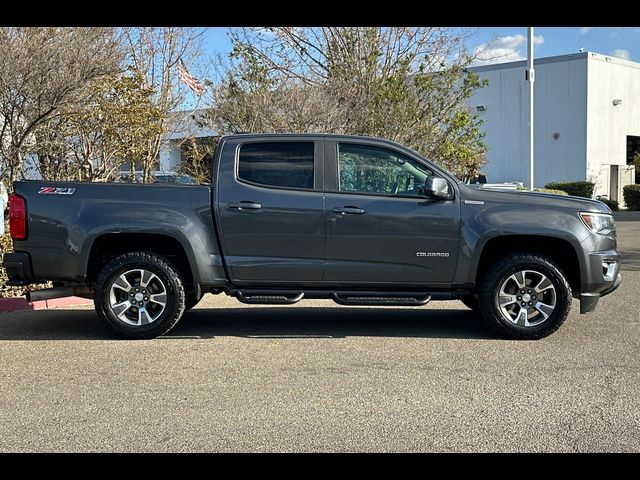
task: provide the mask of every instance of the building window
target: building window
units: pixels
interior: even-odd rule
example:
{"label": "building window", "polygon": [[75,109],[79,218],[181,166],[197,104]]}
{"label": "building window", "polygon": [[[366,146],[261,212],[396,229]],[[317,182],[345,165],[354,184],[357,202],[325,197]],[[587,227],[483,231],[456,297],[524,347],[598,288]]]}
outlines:
{"label": "building window", "polygon": [[633,158],[636,154],[640,154],[640,136],[627,136],[627,165],[632,164],[633,162]]}

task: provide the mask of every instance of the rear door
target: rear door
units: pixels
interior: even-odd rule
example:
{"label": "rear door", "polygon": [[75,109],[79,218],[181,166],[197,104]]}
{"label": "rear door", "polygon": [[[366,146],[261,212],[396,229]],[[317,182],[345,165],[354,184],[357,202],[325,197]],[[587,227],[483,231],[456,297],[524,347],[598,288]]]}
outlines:
{"label": "rear door", "polygon": [[438,200],[424,196],[422,187],[428,176],[444,176],[422,160],[388,147],[382,142],[346,140],[342,142],[327,140],[325,150],[327,250],[324,280],[333,283],[360,285],[426,285],[446,287],[452,280],[456,264],[458,249],[460,208],[458,199]]}
{"label": "rear door", "polygon": [[249,137],[238,136],[226,140],[218,166],[215,195],[220,236],[231,279],[236,284],[250,283],[307,284],[322,281],[325,250],[325,231],[323,186],[323,140],[312,137]]}

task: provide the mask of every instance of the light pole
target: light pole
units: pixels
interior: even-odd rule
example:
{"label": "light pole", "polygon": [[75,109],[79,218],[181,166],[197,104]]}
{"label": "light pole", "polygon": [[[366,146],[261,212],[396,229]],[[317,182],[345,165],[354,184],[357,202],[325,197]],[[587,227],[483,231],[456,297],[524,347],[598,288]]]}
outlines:
{"label": "light pole", "polygon": [[534,27],[528,27],[528,52],[527,69],[525,73],[525,78],[529,84],[529,146],[530,176],[530,190],[534,192],[534,88],[535,74],[533,61],[534,57],[534,47],[533,43]]}

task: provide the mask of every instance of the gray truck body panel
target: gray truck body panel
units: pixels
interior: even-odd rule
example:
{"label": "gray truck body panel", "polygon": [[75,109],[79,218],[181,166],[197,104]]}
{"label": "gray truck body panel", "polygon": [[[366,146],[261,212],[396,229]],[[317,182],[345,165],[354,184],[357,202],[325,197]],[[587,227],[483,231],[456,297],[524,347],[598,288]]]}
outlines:
{"label": "gray truck body panel", "polygon": [[[411,150],[394,143],[371,138],[328,135],[234,135],[221,138],[213,163],[213,187],[203,186],[121,184],[28,181],[15,183],[15,192],[27,200],[28,239],[14,241],[15,251],[28,254],[32,276],[28,281],[47,280],[86,282],[91,247],[101,235],[127,233],[163,235],[178,241],[186,253],[195,283],[204,290],[225,287],[295,287],[301,289],[408,289],[451,291],[473,289],[483,248],[495,238],[518,235],[556,238],[570,243],[580,263],[580,292],[594,294],[610,290],[614,283],[602,280],[602,258],[619,259],[615,237],[591,234],[577,212],[610,213],[608,207],[599,201],[546,194],[470,188]],[[360,143],[395,150],[431,168],[448,181],[454,193],[450,200],[338,192],[336,143],[340,142]],[[297,189],[264,187],[237,179],[237,155],[241,144],[264,141],[313,141],[315,154],[313,189]],[[75,188],[73,195],[40,195],[37,191],[46,186]],[[360,215],[338,215],[333,210],[348,207],[365,211]],[[237,208],[240,203],[252,208]]]}

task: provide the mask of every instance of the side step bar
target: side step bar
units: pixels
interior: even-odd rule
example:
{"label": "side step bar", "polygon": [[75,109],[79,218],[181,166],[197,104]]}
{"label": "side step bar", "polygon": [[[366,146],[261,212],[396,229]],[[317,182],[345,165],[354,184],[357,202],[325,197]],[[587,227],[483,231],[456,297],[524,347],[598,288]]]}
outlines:
{"label": "side step bar", "polygon": [[254,290],[246,290],[244,291],[238,291],[234,292],[235,297],[241,302],[247,304],[266,304],[287,305],[299,302],[304,296],[303,292],[282,291],[266,290],[262,291]]}
{"label": "side step bar", "polygon": [[432,295],[426,292],[408,291],[318,291],[311,290],[306,291],[279,289],[248,289],[229,290],[228,294],[235,297],[241,302],[247,304],[288,305],[297,303],[304,298],[325,299],[331,299],[337,304],[349,306],[422,306],[426,304],[432,299]]}
{"label": "side step bar", "polygon": [[333,301],[341,305],[358,306],[421,306],[427,304],[431,299],[431,295],[426,294],[388,293],[382,293],[373,296],[371,292],[334,292],[330,295]]}

